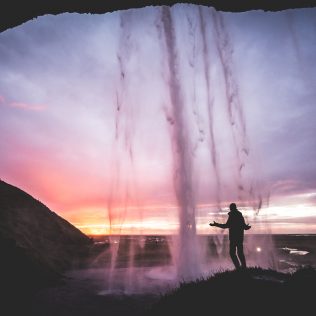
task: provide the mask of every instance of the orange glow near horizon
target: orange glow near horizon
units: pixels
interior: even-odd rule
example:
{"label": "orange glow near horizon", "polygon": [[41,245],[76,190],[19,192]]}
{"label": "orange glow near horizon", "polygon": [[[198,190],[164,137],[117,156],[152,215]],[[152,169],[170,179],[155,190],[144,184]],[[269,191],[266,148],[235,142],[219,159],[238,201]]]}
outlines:
{"label": "orange glow near horizon", "polygon": [[[75,212],[66,214],[65,218],[69,221],[85,234],[93,236],[100,235],[165,235],[176,234],[178,230],[177,207],[172,205],[158,206],[151,205],[143,208],[143,215],[140,219],[136,211],[136,215],[132,212],[138,209],[135,207],[129,207],[125,218],[117,219],[110,224],[107,213],[107,209],[82,210],[80,214],[86,214],[85,216],[81,216]],[[271,233],[275,234],[300,233],[316,233],[316,222],[310,222],[307,224],[309,217],[313,217],[315,207],[306,205],[288,205],[286,206],[273,206],[261,209],[258,216],[251,208],[240,208],[247,222],[252,225],[251,234],[262,234]],[[215,234],[220,232],[220,229],[210,229],[208,223],[215,219],[221,222],[226,222],[228,209],[226,208],[219,212],[214,211],[207,212],[207,209],[211,209],[214,205],[208,204],[198,205],[198,210],[205,210],[203,217],[197,214],[196,222],[198,234]],[[160,217],[154,214],[159,213]],[[160,212],[153,212],[158,210]],[[164,213],[169,215],[162,215]]]}
{"label": "orange glow near horizon", "polygon": [[[106,194],[102,196],[100,192],[94,192],[93,188],[98,185],[91,183],[91,189],[84,183],[78,180],[77,186],[72,185],[67,180],[66,174],[50,172],[49,177],[50,181],[46,182],[47,174],[39,170],[49,169],[45,162],[44,165],[39,164],[34,183],[27,183],[26,187],[17,185],[31,194],[45,204],[53,211],[68,221],[84,233],[88,235],[110,235],[121,234],[150,235],[173,234],[177,233],[178,227],[178,209],[175,202],[169,203],[152,203],[145,199],[133,205],[130,198],[129,203],[125,203],[112,201],[110,209]],[[246,221],[253,225],[250,233],[316,233],[316,225],[315,216],[316,208],[312,201],[315,197],[316,193],[311,191],[297,194],[277,196],[270,200],[270,205],[261,209],[257,217],[254,210],[249,207],[243,207],[252,203],[248,202],[243,203],[235,201],[245,217]],[[216,229],[211,230],[207,224],[213,220],[225,222],[227,218],[228,206],[230,202],[226,201],[223,208],[220,212],[214,203],[202,203],[197,206],[196,218],[197,230],[199,234],[206,234],[219,233]],[[23,172],[32,173],[33,168],[29,168]],[[16,168],[17,175],[22,171]]]}

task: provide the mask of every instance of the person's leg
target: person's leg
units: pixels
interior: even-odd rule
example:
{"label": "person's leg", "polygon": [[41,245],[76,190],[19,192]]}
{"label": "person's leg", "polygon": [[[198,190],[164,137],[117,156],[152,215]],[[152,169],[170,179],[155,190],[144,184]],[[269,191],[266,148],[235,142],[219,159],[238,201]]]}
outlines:
{"label": "person's leg", "polygon": [[237,251],[238,257],[241,263],[242,268],[246,268],[246,262],[243,250],[243,243],[241,242],[237,244]]}
{"label": "person's leg", "polygon": [[230,256],[236,269],[240,268],[240,264],[238,259],[236,255],[236,244],[234,243],[230,242]]}

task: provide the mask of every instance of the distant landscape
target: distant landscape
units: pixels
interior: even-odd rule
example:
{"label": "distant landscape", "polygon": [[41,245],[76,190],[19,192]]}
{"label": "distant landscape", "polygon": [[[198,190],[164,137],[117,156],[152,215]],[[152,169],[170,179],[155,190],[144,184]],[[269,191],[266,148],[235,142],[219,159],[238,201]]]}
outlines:
{"label": "distant landscape", "polygon": [[[269,256],[275,256],[271,260],[271,268],[274,259],[275,269],[284,272],[294,272],[296,269],[308,266],[316,267],[316,234],[294,234],[252,235],[250,234],[245,237],[245,253],[250,259],[250,266],[254,257],[257,258]],[[168,244],[172,236],[155,235],[149,236],[118,235],[109,237],[105,235],[92,236],[88,236],[93,239],[95,249],[106,249],[110,244],[110,240],[120,242],[119,258],[118,261],[121,266],[128,265],[128,249],[133,242],[137,244],[134,254],[135,258],[134,263],[138,266],[145,266],[166,265],[170,264],[171,260]],[[202,243],[207,244],[208,257],[208,262],[217,261],[220,259],[229,261],[228,252],[228,235],[223,236],[223,252],[221,256],[217,254],[215,242],[217,235],[203,235],[199,236]],[[264,247],[265,240],[271,237],[275,250],[273,254],[267,254]],[[106,254],[93,264],[99,264],[107,262]],[[143,243],[143,247],[138,246]]]}

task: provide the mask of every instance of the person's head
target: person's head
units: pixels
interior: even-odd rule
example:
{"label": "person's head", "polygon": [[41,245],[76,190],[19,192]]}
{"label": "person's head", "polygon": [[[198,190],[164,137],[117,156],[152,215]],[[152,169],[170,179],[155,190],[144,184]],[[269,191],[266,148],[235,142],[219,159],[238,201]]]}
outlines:
{"label": "person's head", "polygon": [[233,211],[237,210],[237,207],[235,203],[231,203],[229,207],[231,211]]}

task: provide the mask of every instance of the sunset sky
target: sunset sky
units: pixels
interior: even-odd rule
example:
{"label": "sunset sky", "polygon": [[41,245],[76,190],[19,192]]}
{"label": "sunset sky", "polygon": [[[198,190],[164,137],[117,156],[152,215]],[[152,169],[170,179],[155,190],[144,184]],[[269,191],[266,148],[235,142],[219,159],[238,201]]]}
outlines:
{"label": "sunset sky", "polygon": [[[110,223],[113,233],[148,233],[157,234],[174,232],[177,228],[177,201],[174,191],[174,162],[172,154],[172,135],[166,50],[162,33],[159,6],[97,15],[77,14],[45,15],[0,34],[0,178],[24,190],[84,232],[93,234],[110,233]],[[221,212],[216,198],[217,186],[211,160],[211,151],[206,105],[207,94],[199,11],[196,5],[178,5],[171,8],[175,28],[178,66],[186,116],[186,126],[189,132],[188,141],[192,150],[193,184],[197,209],[198,232],[213,233],[207,224],[215,218],[224,221],[229,203],[235,201],[253,226],[253,232],[294,233],[316,233],[316,8],[287,10],[279,12],[252,11],[237,13],[221,13],[230,39],[233,73],[244,115],[250,152],[245,168],[244,178],[240,180],[237,163],[233,151],[232,129],[227,118],[224,74],[212,14],[204,7],[202,11],[206,31],[210,80],[209,91],[214,104],[214,130],[219,173],[222,185],[220,189]],[[257,202],[246,196],[240,201],[236,187],[239,180],[247,187],[251,183],[255,183],[256,194],[264,199],[259,215],[252,209]]]}

